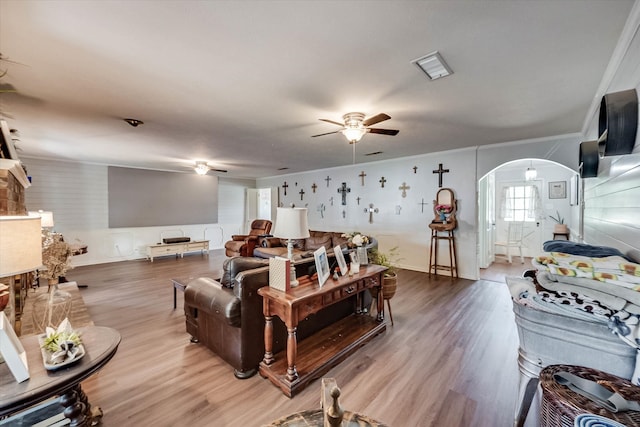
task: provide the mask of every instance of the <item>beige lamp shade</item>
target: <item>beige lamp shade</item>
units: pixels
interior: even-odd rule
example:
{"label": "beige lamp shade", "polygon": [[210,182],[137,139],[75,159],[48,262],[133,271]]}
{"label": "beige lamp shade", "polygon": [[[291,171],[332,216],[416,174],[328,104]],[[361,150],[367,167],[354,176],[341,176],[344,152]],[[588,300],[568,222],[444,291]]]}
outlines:
{"label": "beige lamp shade", "polygon": [[310,237],[307,216],[307,208],[283,208],[277,207],[275,228],[273,234],[275,237],[287,239],[296,239],[305,238]]}
{"label": "beige lamp shade", "polygon": [[30,215],[28,216],[0,216],[0,277],[5,277],[28,272],[39,269],[42,265],[41,217]]}
{"label": "beige lamp shade", "polygon": [[40,210],[36,212],[33,211],[29,211],[29,215],[39,216],[41,219],[41,227],[44,228],[50,228],[54,226],[54,222],[53,213],[50,211],[46,211]]}

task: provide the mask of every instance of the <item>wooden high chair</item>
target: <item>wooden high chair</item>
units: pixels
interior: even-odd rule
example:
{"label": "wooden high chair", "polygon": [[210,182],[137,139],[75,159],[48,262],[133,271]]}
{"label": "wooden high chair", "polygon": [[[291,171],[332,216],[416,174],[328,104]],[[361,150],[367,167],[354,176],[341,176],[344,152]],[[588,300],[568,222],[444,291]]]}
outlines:
{"label": "wooden high chair", "polygon": [[[455,240],[454,231],[457,227],[456,213],[457,211],[457,201],[454,196],[453,190],[449,188],[442,188],[436,193],[436,198],[433,202],[434,219],[429,225],[431,233],[429,268],[429,277],[432,273],[437,275],[438,269],[451,271],[451,278],[458,277]],[[448,242],[449,248],[449,265],[444,265],[438,264],[438,251],[439,247],[438,243],[441,239]],[[439,206],[449,206],[449,212],[445,214],[444,221],[436,208]]]}

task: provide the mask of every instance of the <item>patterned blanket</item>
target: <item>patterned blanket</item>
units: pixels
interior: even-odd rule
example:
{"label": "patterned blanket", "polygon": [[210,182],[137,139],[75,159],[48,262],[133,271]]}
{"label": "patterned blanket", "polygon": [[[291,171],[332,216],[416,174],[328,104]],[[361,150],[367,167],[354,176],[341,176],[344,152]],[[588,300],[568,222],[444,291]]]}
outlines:
{"label": "patterned blanket", "polygon": [[640,264],[633,263],[622,257],[618,256],[611,256],[599,258],[576,255],[559,252],[548,252],[537,256],[532,259],[532,264],[539,270],[546,270],[553,274],[558,276],[591,279],[619,286],[636,291],[640,291]]}

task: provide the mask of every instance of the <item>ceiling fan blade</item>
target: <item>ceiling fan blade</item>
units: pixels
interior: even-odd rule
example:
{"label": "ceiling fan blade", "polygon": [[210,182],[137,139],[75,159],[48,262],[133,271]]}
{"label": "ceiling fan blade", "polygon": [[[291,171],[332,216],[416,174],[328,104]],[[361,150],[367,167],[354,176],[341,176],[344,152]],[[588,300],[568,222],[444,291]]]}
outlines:
{"label": "ceiling fan blade", "polygon": [[381,113],[364,120],[362,124],[365,126],[369,126],[389,119],[391,118],[390,116],[384,113]]}
{"label": "ceiling fan blade", "polygon": [[369,133],[380,134],[395,136],[399,133],[399,130],[383,129],[373,128],[369,128],[367,129]]}
{"label": "ceiling fan blade", "polygon": [[333,124],[343,127],[346,125],[343,123],[341,123],[327,119],[320,119],[318,120]]}
{"label": "ceiling fan blade", "polygon": [[312,135],[312,137],[324,136],[325,135],[333,134],[341,132],[340,130],[332,132],[331,132],[319,134],[317,135]]}

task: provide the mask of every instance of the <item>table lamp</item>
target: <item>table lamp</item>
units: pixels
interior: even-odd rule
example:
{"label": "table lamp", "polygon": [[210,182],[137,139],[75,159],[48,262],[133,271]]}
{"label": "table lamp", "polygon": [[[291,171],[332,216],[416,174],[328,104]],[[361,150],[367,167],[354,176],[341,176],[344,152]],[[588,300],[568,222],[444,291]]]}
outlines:
{"label": "table lamp", "polygon": [[42,265],[42,251],[41,220],[39,216],[30,215],[28,216],[0,216],[0,277],[9,277],[9,307],[13,308],[9,314],[10,323],[15,327],[15,275],[24,274],[39,269]]}
{"label": "table lamp", "polygon": [[48,236],[52,232],[54,225],[54,220],[52,211],[47,211],[40,210],[36,211],[29,211],[29,215],[39,216],[41,220],[41,226],[43,236]]}
{"label": "table lamp", "polygon": [[293,240],[310,237],[307,216],[307,208],[282,208],[278,207],[277,210],[275,228],[273,235],[278,238],[287,239],[287,256],[291,263],[291,272],[290,277],[291,287],[298,286],[293,259]]}

